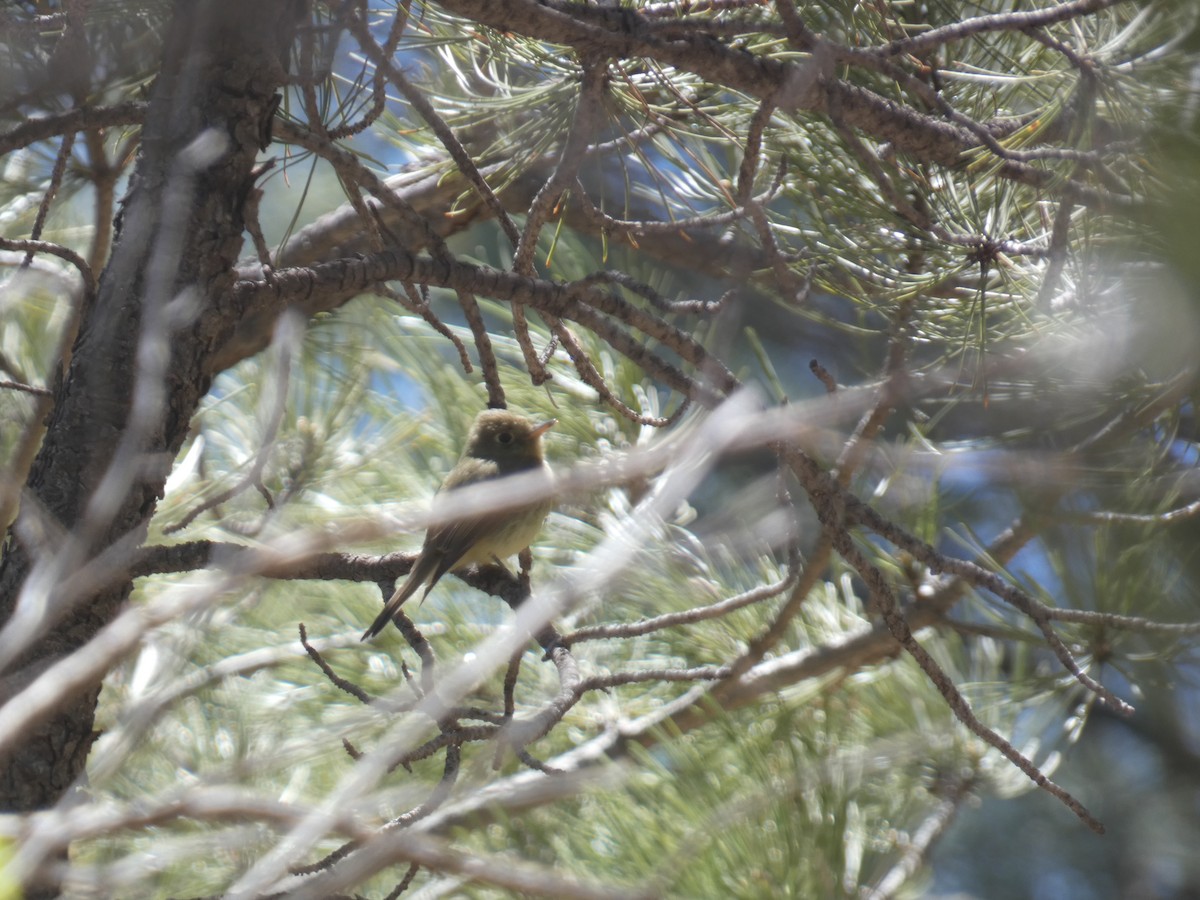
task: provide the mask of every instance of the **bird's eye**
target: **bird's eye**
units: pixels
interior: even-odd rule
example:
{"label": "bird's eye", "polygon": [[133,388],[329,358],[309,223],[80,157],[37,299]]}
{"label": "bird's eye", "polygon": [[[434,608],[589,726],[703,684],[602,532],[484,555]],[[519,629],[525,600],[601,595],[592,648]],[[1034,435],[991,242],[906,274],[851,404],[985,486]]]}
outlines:
{"label": "bird's eye", "polygon": [[502,444],[508,444],[512,442],[513,438],[513,433],[506,431],[498,433],[497,440]]}

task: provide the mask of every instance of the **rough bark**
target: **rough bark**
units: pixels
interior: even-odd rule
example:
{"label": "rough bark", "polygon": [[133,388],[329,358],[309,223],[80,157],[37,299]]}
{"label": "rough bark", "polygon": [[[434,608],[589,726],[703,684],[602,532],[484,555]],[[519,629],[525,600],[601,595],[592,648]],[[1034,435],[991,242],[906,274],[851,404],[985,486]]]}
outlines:
{"label": "rough bark", "polygon": [[[179,0],[165,37],[161,70],[152,89],[142,137],[142,149],[119,219],[119,233],[92,306],[85,311],[66,375],[57,386],[46,436],[25,488],[23,519],[58,537],[53,542],[32,540],[30,528],[14,533],[0,568],[0,621],[8,622],[34,566],[70,573],[118,541],[139,545],[198,403],[209,387],[210,357],[238,324],[226,302],[243,237],[243,202],[252,185],[254,163],[274,110],[273,99],[287,69],[287,49],[304,4],[290,0]],[[53,805],[80,777],[92,739],[98,683],[46,718],[13,753],[0,760],[0,809],[19,812]],[[113,616],[130,593],[130,578],[124,576],[75,599],[51,590],[45,617],[54,624],[4,675],[0,693],[10,697],[33,673],[89,641]]]}

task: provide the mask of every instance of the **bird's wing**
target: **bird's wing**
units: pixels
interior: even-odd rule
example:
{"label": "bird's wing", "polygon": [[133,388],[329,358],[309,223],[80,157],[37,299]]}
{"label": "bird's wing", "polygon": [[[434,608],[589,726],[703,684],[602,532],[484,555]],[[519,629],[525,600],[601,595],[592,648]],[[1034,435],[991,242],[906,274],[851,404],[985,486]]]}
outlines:
{"label": "bird's wing", "polygon": [[[434,550],[439,563],[430,580],[429,587],[433,586],[443,575],[459,566],[479,542],[503,527],[512,513],[508,510],[484,514],[469,514],[465,517],[431,530],[427,535],[426,546]],[[484,560],[473,559],[467,561],[478,563]]]}

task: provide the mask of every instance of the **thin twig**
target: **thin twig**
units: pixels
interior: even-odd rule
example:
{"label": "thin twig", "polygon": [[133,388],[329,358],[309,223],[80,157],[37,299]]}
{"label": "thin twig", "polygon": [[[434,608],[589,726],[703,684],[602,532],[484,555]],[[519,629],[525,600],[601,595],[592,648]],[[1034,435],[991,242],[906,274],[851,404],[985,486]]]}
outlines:
{"label": "thin twig", "polygon": [[300,338],[294,316],[283,316],[277,323],[275,344],[279,347],[274,390],[261,446],[255,455],[248,473],[237,483],[200,504],[176,523],[164,526],[164,534],[175,533],[185,528],[206,511],[221,505],[251,487],[257,488],[270,509],[274,507],[274,502],[262,482],[262,476],[271,454],[276,448],[275,442],[286,410],[294,350],[294,342]]}
{"label": "thin twig", "polygon": [[639,636],[668,628],[693,624],[722,616],[745,607],[774,597],[792,588],[800,576],[799,567],[789,568],[783,579],[771,584],[758,586],[742,593],[708,605],[640,620],[636,622],[603,624],[583,627],[563,635],[563,641],[569,646],[588,641]]}
{"label": "thin twig", "polygon": [[[34,242],[40,241],[51,204],[60,189],[75,138],[76,132],[67,132],[62,138],[48,185],[45,190],[32,226],[30,232],[30,240]],[[23,266],[31,265],[34,250],[30,249],[27,254]],[[74,31],[69,28],[68,32]]]}
{"label": "thin twig", "polygon": [[475,163],[448,125],[440,116],[425,97],[392,62],[375,41],[366,23],[358,15],[348,17],[349,28],[364,51],[376,66],[405,97],[427,123],[455,162],[460,172],[473,186],[483,202],[492,212],[513,245],[519,245],[520,234],[507,212],[481,174]]}
{"label": "thin twig", "polygon": [[1103,834],[1106,828],[1072,794],[1050,780],[1035,764],[1016,749],[1011,743],[980,721],[948,675],[916,639],[900,611],[894,595],[882,574],[862,556],[841,523],[827,520],[828,505],[816,504],[819,517],[830,531],[835,549],[865,581],[875,606],[893,636],[917,663],[941,694],[959,721],[984,742],[998,750],[1040,788],[1058,799],[1095,833]]}
{"label": "thin twig", "polygon": [[314,661],[334,686],[356,698],[362,703],[369,705],[373,699],[359,687],[336,674],[317,649],[308,642],[306,629],[303,623],[298,623],[300,641],[309,657]]}
{"label": "thin twig", "polygon": [[952,24],[932,29],[916,36],[896,40],[872,51],[892,56],[909,55],[917,56],[948,43],[960,41],[972,36],[999,31],[1019,31],[1031,28],[1043,27],[1087,15],[1117,4],[1122,0],[1072,0],[1041,9],[1027,11],[1002,13],[971,18]]}
{"label": "thin twig", "polygon": [[84,295],[83,303],[96,292],[96,281],[92,268],[79,254],[67,247],[49,241],[12,239],[0,236],[0,249],[27,252],[27,261],[36,253],[45,253],[61,258],[76,268],[82,280]]}

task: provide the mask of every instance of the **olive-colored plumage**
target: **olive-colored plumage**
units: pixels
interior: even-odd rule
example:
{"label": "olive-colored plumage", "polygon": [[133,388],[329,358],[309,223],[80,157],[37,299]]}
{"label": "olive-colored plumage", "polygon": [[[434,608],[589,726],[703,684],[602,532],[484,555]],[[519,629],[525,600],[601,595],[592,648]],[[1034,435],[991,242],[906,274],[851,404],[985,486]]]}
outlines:
{"label": "olive-colored plumage", "polygon": [[[534,540],[553,504],[550,497],[525,506],[465,517],[430,529],[426,535],[422,549],[407,578],[388,600],[380,614],[361,637],[366,640],[378,634],[404,603],[421,585],[426,584],[423,598],[445,573],[471,565],[491,563],[520,552]],[[538,424],[506,410],[486,410],[477,416],[470,430],[462,456],[444,481],[439,492],[443,494],[464,486],[545,467],[540,436],[557,422],[552,420]]]}

